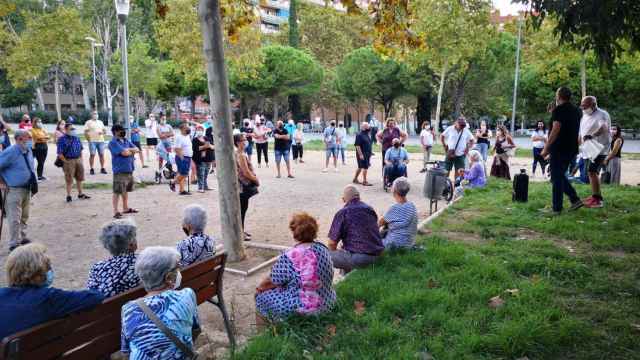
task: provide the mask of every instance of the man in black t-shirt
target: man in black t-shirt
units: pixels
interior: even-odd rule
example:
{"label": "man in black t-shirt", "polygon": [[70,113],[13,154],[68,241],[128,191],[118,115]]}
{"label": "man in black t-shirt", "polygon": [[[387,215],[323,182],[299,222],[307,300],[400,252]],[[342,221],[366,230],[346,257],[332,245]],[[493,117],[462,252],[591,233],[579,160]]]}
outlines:
{"label": "man in black t-shirt", "polygon": [[[372,140],[370,126],[366,121],[361,124],[361,131],[356,135],[355,144],[358,167],[353,180],[353,183],[360,184],[367,186],[372,186],[367,180],[367,172],[370,165],[370,158],[372,154]],[[363,182],[359,183],[359,176],[361,172],[363,176]]]}
{"label": "man in black t-shirt", "polygon": [[541,154],[542,158],[550,154],[549,171],[551,175],[553,214],[560,214],[563,208],[563,194],[566,194],[571,202],[570,210],[576,210],[584,205],[568,180],[566,174],[569,166],[575,158],[578,152],[578,141],[581,112],[577,107],[570,102],[572,93],[567,87],[562,87],[557,90],[556,97],[557,106],[553,109],[551,117],[552,127],[548,140]]}
{"label": "man in black t-shirt", "polygon": [[291,173],[291,169],[289,155],[290,143],[290,139],[292,135],[289,135],[287,130],[284,127],[284,123],[280,120],[276,123],[276,127],[273,132],[275,141],[274,144],[275,155],[277,174],[277,178],[281,177],[280,167],[280,163],[283,158],[285,160],[288,176],[288,178],[294,178]]}

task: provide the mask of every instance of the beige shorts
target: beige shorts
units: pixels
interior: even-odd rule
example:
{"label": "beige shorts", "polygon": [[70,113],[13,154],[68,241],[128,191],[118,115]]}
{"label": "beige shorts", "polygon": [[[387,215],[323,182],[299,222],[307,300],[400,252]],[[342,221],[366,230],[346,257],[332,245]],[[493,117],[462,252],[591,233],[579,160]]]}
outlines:
{"label": "beige shorts", "polygon": [[81,157],[76,159],[68,159],[64,162],[63,166],[63,170],[65,177],[65,181],[68,183],[72,183],[74,179],[78,182],[84,181],[84,169]]}
{"label": "beige shorts", "polygon": [[113,194],[122,194],[132,192],[134,188],[134,180],[132,174],[128,173],[120,173],[114,174],[113,183]]}

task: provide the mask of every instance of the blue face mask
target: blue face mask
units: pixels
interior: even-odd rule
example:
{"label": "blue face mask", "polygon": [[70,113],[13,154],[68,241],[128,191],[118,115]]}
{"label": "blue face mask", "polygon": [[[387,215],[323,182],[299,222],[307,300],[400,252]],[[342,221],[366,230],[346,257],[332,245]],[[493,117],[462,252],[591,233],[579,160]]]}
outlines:
{"label": "blue face mask", "polygon": [[27,141],[26,140],[25,145],[27,149],[31,149],[33,147],[33,143],[30,139],[29,141]]}
{"label": "blue face mask", "polygon": [[53,270],[51,269],[47,271],[46,276],[46,280],[42,287],[50,287],[52,284],[54,280],[55,274]]}

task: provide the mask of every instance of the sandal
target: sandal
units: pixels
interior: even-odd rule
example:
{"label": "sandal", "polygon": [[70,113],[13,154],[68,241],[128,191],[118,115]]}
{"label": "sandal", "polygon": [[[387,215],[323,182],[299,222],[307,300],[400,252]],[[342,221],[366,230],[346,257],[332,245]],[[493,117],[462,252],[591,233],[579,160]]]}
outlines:
{"label": "sandal", "polygon": [[79,194],[78,197],[80,199],[90,199],[91,197],[83,193],[84,194]]}
{"label": "sandal", "polygon": [[116,219],[122,219],[123,217],[122,213],[118,212],[115,213],[113,218]]}
{"label": "sandal", "polygon": [[128,209],[124,211],[123,210],[123,214],[134,214],[139,212],[139,211],[133,208],[130,208]]}

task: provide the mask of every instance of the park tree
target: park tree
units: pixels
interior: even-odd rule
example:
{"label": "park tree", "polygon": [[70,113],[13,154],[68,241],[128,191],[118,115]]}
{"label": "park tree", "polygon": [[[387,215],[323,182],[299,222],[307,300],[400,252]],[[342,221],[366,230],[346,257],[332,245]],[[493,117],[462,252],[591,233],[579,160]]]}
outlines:
{"label": "park tree", "polygon": [[[298,23],[297,8],[298,0],[290,0],[289,15],[288,22],[289,26],[288,31],[288,46],[294,48],[298,48],[300,44],[300,36],[298,28]],[[300,96],[297,94],[291,94],[288,98],[289,111],[295,120],[302,120],[304,115],[301,112],[301,107]]]}
{"label": "park tree", "polygon": [[89,71],[86,65],[88,62],[89,50],[84,39],[90,32],[89,28],[83,24],[76,8],[58,7],[55,11],[34,16],[27,19],[26,28],[10,51],[9,56],[4,59],[4,65],[8,72],[9,78],[14,85],[21,86],[33,79],[38,78],[50,72],[54,80],[57,117],[61,120],[60,89],[60,82],[63,74],[85,74]]}
{"label": "park tree", "polygon": [[407,70],[405,66],[392,58],[384,58],[371,47],[365,47],[353,51],[346,56],[342,64],[337,67],[337,89],[344,96],[352,101],[363,99],[383,105],[385,118],[391,115],[395,99],[408,91],[403,81]]}

